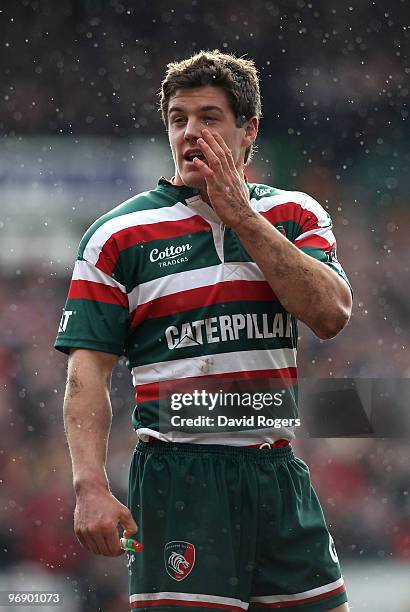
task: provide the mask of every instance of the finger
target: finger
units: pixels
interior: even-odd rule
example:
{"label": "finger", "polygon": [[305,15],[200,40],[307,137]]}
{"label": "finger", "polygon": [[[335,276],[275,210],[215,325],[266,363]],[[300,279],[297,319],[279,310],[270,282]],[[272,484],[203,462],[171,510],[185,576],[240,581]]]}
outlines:
{"label": "finger", "polygon": [[83,536],[81,533],[76,533],[77,540],[78,540],[81,546],[87,550],[89,550],[89,549]]}
{"label": "finger", "polygon": [[226,168],[228,165],[225,150],[221,147],[219,143],[215,137],[216,133],[215,134],[204,128],[201,132],[203,138],[210,147],[214,153],[221,161]]}
{"label": "finger", "polygon": [[[220,155],[226,152],[227,147],[222,137],[216,132],[212,132],[206,128],[201,131],[202,136],[215,152],[216,154]],[[225,146],[225,147],[221,146],[221,139]],[[219,135],[219,140],[218,138]]]}
{"label": "finger", "polygon": [[99,555],[100,553],[99,549],[96,542],[95,543],[94,539],[90,533],[87,533],[83,535],[83,539],[85,544],[85,548],[90,551],[94,553],[95,555]]}
{"label": "finger", "polygon": [[138,526],[133,517],[131,513],[127,508],[124,512],[120,517],[119,522],[124,529],[123,537],[127,538],[132,536],[132,534],[136,534],[138,531]]}
{"label": "finger", "polygon": [[124,530],[121,537],[127,539],[131,539],[137,536],[137,531],[133,530]]}
{"label": "finger", "polygon": [[93,552],[95,554],[99,554],[97,548],[92,540],[89,536],[89,533],[85,531],[81,531],[77,530],[75,532],[76,536],[82,547],[89,551],[89,552]]}
{"label": "finger", "polygon": [[[223,151],[219,147],[219,155],[215,153],[215,152],[207,142],[202,138],[198,138],[197,142],[207,161],[209,166],[216,171],[221,171],[223,166],[223,161],[222,157],[224,157]],[[225,159],[225,167],[227,165]]]}
{"label": "finger", "polygon": [[106,556],[109,556],[110,553],[105,540],[105,534],[101,533],[96,533],[91,536],[92,540],[98,551],[98,555],[99,554]]}
{"label": "finger", "polygon": [[106,547],[110,556],[120,556],[124,552],[120,544],[120,540],[116,529],[115,533],[106,534],[104,538],[105,540]]}
{"label": "finger", "polygon": [[231,150],[225,142],[222,136],[217,132],[213,133],[214,138],[220,147],[224,152],[229,165],[232,169],[236,168]]}
{"label": "finger", "polygon": [[210,182],[215,181],[215,175],[213,170],[205,163],[201,160],[196,157],[192,160],[195,165],[207,182]]}

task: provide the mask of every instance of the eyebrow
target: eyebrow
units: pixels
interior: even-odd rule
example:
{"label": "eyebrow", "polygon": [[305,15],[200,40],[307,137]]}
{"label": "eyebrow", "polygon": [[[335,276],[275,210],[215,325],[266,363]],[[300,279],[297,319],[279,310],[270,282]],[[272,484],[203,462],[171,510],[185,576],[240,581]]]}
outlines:
{"label": "eyebrow", "polygon": [[[204,112],[217,111],[221,113],[223,113],[223,109],[221,107],[213,105],[207,105],[205,106],[201,106],[199,109],[200,112]],[[175,106],[171,106],[168,111],[168,114],[171,114],[173,112],[186,112],[183,108]]]}

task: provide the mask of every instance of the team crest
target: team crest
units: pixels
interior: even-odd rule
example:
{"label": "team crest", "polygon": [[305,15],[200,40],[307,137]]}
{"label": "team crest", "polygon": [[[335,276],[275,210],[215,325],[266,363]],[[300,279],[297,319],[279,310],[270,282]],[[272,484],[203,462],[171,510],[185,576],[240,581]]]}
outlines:
{"label": "team crest", "polygon": [[164,548],[164,558],[166,571],[170,577],[177,581],[180,581],[184,579],[189,575],[193,568],[195,563],[195,546],[191,543],[180,541],[171,541],[166,544]]}

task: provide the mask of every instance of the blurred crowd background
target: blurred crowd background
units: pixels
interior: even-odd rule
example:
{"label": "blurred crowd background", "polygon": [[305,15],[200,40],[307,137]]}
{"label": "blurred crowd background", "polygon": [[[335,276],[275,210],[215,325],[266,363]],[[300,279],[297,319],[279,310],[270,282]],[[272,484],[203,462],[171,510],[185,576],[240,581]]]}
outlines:
{"label": "blurred crowd background", "polygon": [[[359,0],[343,3],[336,0],[245,1],[73,0],[5,0],[0,7],[0,186],[0,589],[55,588],[66,594],[66,609],[75,612],[115,612],[127,609],[127,571],[124,560],[92,556],[79,547],[71,529],[74,504],[68,455],[61,416],[67,359],[52,349],[67,290],[78,241],[91,221],[136,192],[152,187],[159,176],[173,173],[166,137],[158,111],[158,91],[167,63],[204,48],[217,48],[254,58],[260,71],[264,110],[258,148],[248,179],[310,193],[329,210],[334,222],[340,258],[356,294],[352,319],[347,329],[331,342],[319,342],[308,329],[300,326],[299,375],[306,377],[409,379],[409,164],[409,4],[403,0]],[[294,447],[308,463],[351,588],[352,610],[410,611],[410,458],[408,437],[349,439],[298,439]],[[110,447],[109,471],[113,492],[125,503],[128,466],[135,439],[130,420],[134,400],[128,372],[121,362],[114,373],[112,399],[114,416]]]}

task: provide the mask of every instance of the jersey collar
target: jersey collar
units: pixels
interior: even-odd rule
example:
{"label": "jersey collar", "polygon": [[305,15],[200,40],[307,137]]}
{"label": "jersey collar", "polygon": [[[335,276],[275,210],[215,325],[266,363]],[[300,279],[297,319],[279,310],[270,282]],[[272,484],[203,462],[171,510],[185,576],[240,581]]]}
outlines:
{"label": "jersey collar", "polygon": [[[186,203],[185,201],[190,198],[195,198],[199,195],[199,191],[197,189],[188,187],[184,185],[180,186],[174,185],[171,180],[163,176],[161,176],[158,182],[158,187],[164,188],[169,192],[173,193],[177,199],[182,199],[183,202]],[[254,185],[250,184],[246,175],[244,175],[244,180],[247,187],[251,197]]]}
{"label": "jersey collar", "polygon": [[184,203],[188,199],[199,195],[199,190],[191,188],[184,185],[180,186],[174,185],[169,178],[161,176],[158,182],[158,187],[165,189],[168,193],[172,193],[176,198]]}

